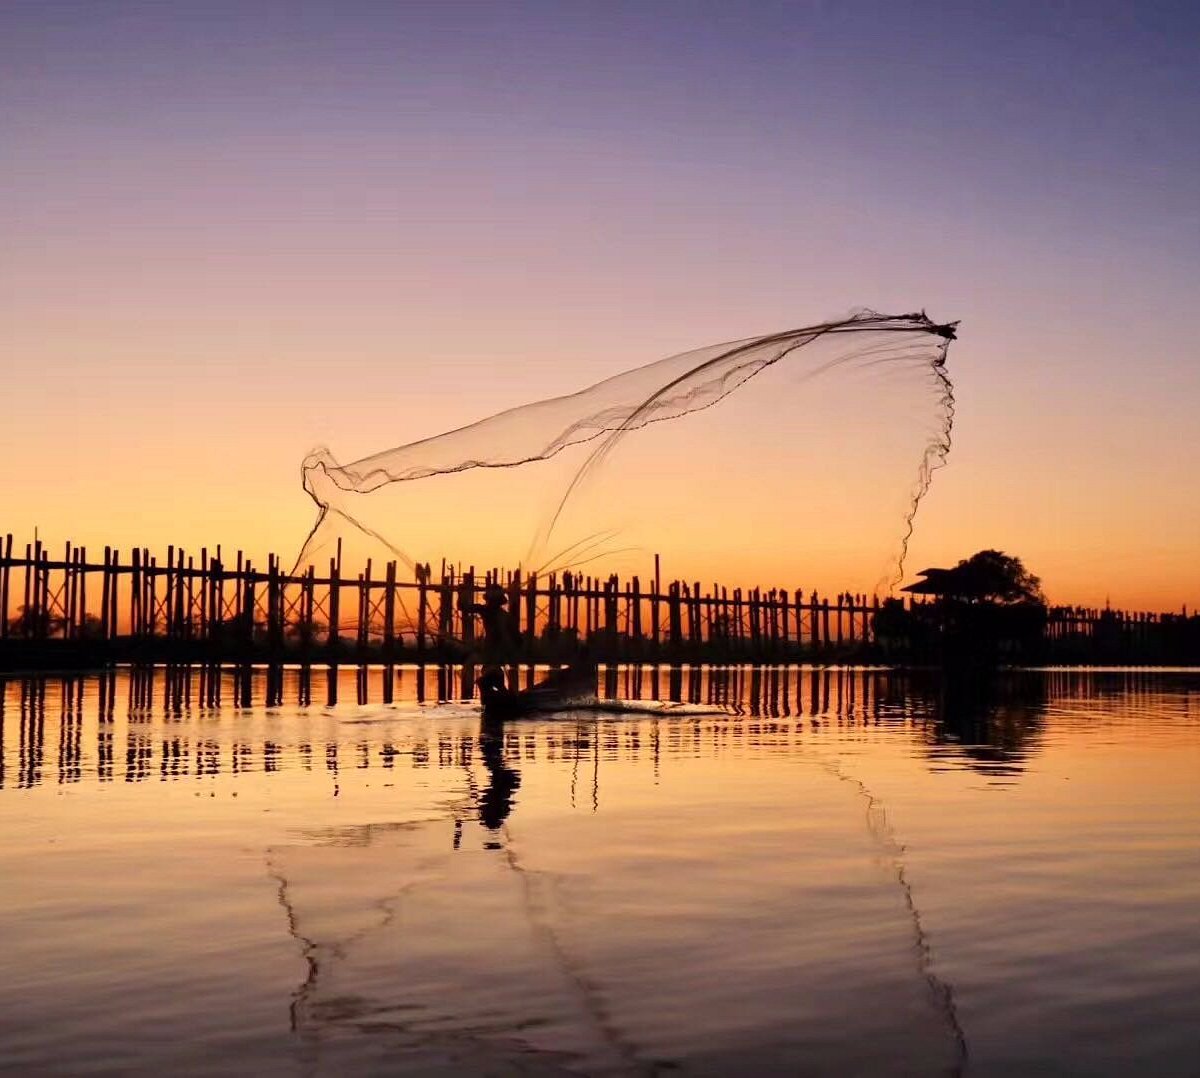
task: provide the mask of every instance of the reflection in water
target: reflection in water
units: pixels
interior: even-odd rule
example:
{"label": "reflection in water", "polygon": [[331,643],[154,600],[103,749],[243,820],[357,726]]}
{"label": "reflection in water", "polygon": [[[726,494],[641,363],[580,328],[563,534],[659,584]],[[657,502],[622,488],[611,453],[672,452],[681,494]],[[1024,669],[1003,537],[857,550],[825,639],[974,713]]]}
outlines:
{"label": "reflection in water", "polygon": [[[488,787],[478,792],[473,781],[468,785],[477,801],[480,823],[490,832],[503,831],[504,842],[490,840],[483,843],[486,849],[503,851],[505,863],[520,881],[520,894],[527,923],[578,998],[583,1011],[605,1045],[630,1073],[656,1073],[658,1069],[639,1058],[635,1047],[626,1041],[608,1011],[601,993],[589,978],[583,965],[571,955],[556,929],[549,911],[546,889],[554,887],[554,879],[528,870],[518,854],[505,824],[513,808],[515,791],[520,787],[520,773],[507,764],[505,757],[505,721],[493,718],[481,718],[479,740],[481,756],[489,777]],[[523,748],[527,756],[536,756],[536,740],[527,737]],[[598,769],[593,788],[593,812],[598,809]],[[572,771],[572,807],[577,773],[577,765]],[[461,849],[461,838],[456,830],[455,850]],[[520,746],[520,734],[514,730],[513,743]],[[584,739],[576,739],[576,748],[587,746]],[[608,689],[610,699],[616,693],[614,685]],[[608,677],[616,677],[613,669]]]}
{"label": "reflection in water", "polygon": [[539,936],[564,980],[574,991],[588,1019],[612,1057],[620,1061],[630,1074],[650,1074],[678,1070],[678,1066],[668,1061],[647,1061],[640,1058],[637,1048],[622,1035],[619,1024],[610,1012],[601,989],[589,976],[583,963],[571,954],[556,930],[545,891],[554,886],[554,878],[529,871],[515,852],[510,839],[505,851],[506,864],[520,879],[522,900],[527,921],[534,933]]}
{"label": "reflection in water", "polygon": [[[875,669],[615,667],[603,673],[602,694],[721,707],[724,713],[566,714],[525,722],[482,722],[477,705],[417,703],[470,686],[462,669],[166,669],[13,679],[0,685],[0,866],[8,882],[0,913],[12,928],[0,994],[0,1036],[18,1071],[74,1070],[85,1052],[121,1071],[204,1070],[227,1043],[240,1046],[223,1064],[273,1072],[753,1073],[962,1073],[1006,1073],[1027,1072],[1048,1060],[1087,1073],[1178,1073],[1196,972],[1179,958],[1200,935],[1200,867],[1194,849],[1200,678],[1147,672],[1015,674],[971,687]],[[145,1039],[135,1024],[151,1008],[176,1033]],[[117,992],[129,1005],[99,1018],[95,1001]],[[242,1016],[242,1000],[258,1000],[259,1017]],[[227,973],[233,995],[212,988]]]}
{"label": "reflection in water", "polygon": [[923,696],[936,721],[929,726],[931,760],[961,762],[987,775],[1018,775],[1038,749],[1048,701],[1048,684],[1044,674],[1029,671],[979,673],[969,678],[946,676],[924,683],[915,680],[909,691]]}
{"label": "reflection in water", "polygon": [[520,773],[506,764],[504,756],[504,744],[505,724],[503,720],[481,717],[479,737],[480,753],[489,777],[488,786],[479,794],[479,820],[489,831],[498,831],[511,812],[516,791],[520,785]]}
{"label": "reflection in water", "polygon": [[306,968],[305,977],[292,993],[289,1005],[289,1024],[292,1032],[301,1032],[305,1004],[317,981],[320,971],[317,943],[303,934],[300,929],[298,919],[290,897],[288,881],[273,862],[270,849],[266,855],[267,874],[277,883],[277,899],[286,919],[288,933],[299,945]]}
{"label": "reflection in water", "polygon": [[[806,723],[871,726],[899,724],[923,730],[933,766],[967,766],[993,777],[1018,775],[1038,751],[1050,696],[1083,694],[1081,699],[1135,698],[1149,674],[1131,670],[1084,679],[1072,671],[1004,673],[970,683],[880,669],[761,667],[734,668],[629,666],[609,668],[602,677],[602,696],[632,701],[694,704],[726,710],[728,718],[706,716],[671,728],[672,738],[709,738],[714,744],[772,747],[802,735]],[[117,707],[124,708],[122,780],[133,783],[248,770],[275,772],[294,765],[275,743],[225,745],[188,735],[182,724],[191,717],[257,707],[312,707],[312,668],[146,668],[115,674],[0,678],[0,782],[29,788],[42,783],[49,750],[57,784],[78,783],[88,769],[103,782],[116,776]],[[327,707],[336,706],[341,681],[352,679],[358,708],[411,706],[425,699],[455,700],[472,685],[473,670],[460,667],[417,668],[383,667],[322,670]],[[513,728],[481,725],[476,742],[491,777],[482,808],[499,827],[510,809],[521,777],[504,764],[503,751],[513,747]],[[660,748],[660,727],[631,716],[606,728],[621,731],[622,742],[594,747],[632,757]],[[396,750],[357,745],[357,767],[394,766]],[[593,746],[573,744],[556,733],[545,751],[576,754],[576,767]],[[337,776],[338,744],[323,746],[329,772]],[[301,766],[312,768],[312,745],[301,749]],[[528,752],[547,733],[536,727]],[[442,743],[441,756],[462,751]],[[417,750],[427,760],[429,746]]]}
{"label": "reflection in water", "polygon": [[951,1073],[960,1076],[968,1065],[969,1052],[966,1035],[959,1018],[952,987],[934,971],[932,947],[907,876],[907,869],[903,858],[904,847],[897,839],[889,823],[883,802],[861,780],[846,773],[838,761],[823,761],[823,766],[840,781],[853,784],[865,802],[867,829],[893,874],[912,922],[914,945],[918,974],[927,983],[934,1004],[942,1014],[954,1040],[957,1053]]}

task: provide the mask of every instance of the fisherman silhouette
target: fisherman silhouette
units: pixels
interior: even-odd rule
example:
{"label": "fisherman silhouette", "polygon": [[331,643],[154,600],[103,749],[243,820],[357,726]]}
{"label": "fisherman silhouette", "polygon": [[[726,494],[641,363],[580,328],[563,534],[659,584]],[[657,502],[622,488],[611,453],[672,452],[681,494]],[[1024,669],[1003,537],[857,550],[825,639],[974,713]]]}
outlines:
{"label": "fisherman silhouette", "polygon": [[483,603],[470,603],[463,612],[480,617],[484,632],[484,659],[492,661],[498,661],[505,657],[505,652],[510,650],[516,643],[509,614],[507,610],[508,597],[504,588],[500,584],[492,583],[485,588]]}
{"label": "fisherman silhouette", "polygon": [[518,649],[518,642],[507,607],[508,597],[502,585],[491,583],[485,590],[483,603],[473,603],[464,607],[464,613],[480,617],[484,632],[482,655],[484,669],[477,681],[484,710],[495,716],[516,717],[536,711],[552,710],[569,699],[594,691],[597,665],[584,645],[565,668],[553,671],[541,680],[533,689],[520,692],[510,689],[502,664],[505,659],[514,657]]}
{"label": "fisherman silhouette", "polygon": [[485,705],[491,697],[508,692],[507,681],[500,663],[513,652],[516,642],[507,608],[508,598],[504,588],[498,584],[492,583],[485,588],[483,603],[472,603],[465,608],[465,613],[480,617],[484,633],[483,654],[484,670],[477,682]]}

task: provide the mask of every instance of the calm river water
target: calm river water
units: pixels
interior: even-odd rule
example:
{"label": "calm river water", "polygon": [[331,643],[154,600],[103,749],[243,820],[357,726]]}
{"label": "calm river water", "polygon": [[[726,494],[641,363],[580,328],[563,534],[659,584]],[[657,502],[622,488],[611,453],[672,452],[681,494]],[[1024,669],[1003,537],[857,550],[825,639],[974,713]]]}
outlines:
{"label": "calm river water", "polygon": [[456,672],[404,670],[272,675],[131,674],[3,680],[0,697],[0,1069],[17,1073],[496,1074],[1200,1074],[1200,672],[1050,671],[1011,675],[970,696],[883,670],[613,671],[604,692],[641,703],[622,715],[577,711],[482,731],[477,707],[452,701]]}

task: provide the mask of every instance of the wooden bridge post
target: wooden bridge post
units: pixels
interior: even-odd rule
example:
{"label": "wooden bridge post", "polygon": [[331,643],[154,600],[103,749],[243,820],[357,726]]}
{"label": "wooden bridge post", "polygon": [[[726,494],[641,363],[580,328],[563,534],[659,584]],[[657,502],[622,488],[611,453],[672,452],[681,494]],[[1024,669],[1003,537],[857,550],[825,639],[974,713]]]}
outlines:
{"label": "wooden bridge post", "polygon": [[179,602],[182,579],[179,568],[183,555],[182,550],[178,550],[176,559],[173,563],[169,557],[164,573],[165,596],[164,600],[165,618],[167,629],[166,635],[170,638],[176,638],[181,635],[179,621]]}
{"label": "wooden bridge post", "polygon": [[186,565],[186,580],[185,613],[182,626],[184,637],[190,641],[194,635],[194,616],[196,593],[196,585],[195,564],[192,556],[188,555]]}
{"label": "wooden bridge post", "polygon": [[80,547],[78,551],[79,581],[78,587],[77,606],[76,637],[82,637],[86,635],[87,621],[87,556],[86,547]]}
{"label": "wooden bridge post", "polygon": [[62,585],[59,593],[62,622],[61,637],[65,640],[73,640],[75,631],[78,597],[78,583],[79,575],[77,571],[78,551],[72,544],[68,544],[62,570]]}
{"label": "wooden bridge post", "polygon": [[775,597],[773,592],[760,592],[759,598],[760,612],[760,645],[763,653],[768,655],[772,652],[774,644],[773,610]]}
{"label": "wooden bridge post", "polygon": [[395,643],[395,610],[396,588],[396,563],[394,559],[387,563],[385,578],[384,616],[383,646],[387,655],[391,656]]}
{"label": "wooden bridge post", "polygon": [[418,604],[416,646],[418,655],[423,657],[426,649],[426,621],[428,614],[428,595],[430,568],[428,564],[423,565],[417,564],[416,572],[418,587]]}
{"label": "wooden bridge post", "polygon": [[251,563],[247,559],[244,564],[242,615],[243,620],[242,629],[244,641],[248,646],[252,646],[254,641],[256,590],[255,572]]}
{"label": "wooden bridge post", "polygon": [[615,657],[619,638],[618,601],[619,589],[619,582],[616,574],[612,574],[604,585],[604,613],[606,644],[611,649],[610,654]]}
{"label": "wooden bridge post", "polygon": [[175,607],[174,616],[176,637],[183,638],[190,636],[190,620],[191,612],[190,601],[192,586],[190,576],[185,573],[186,564],[190,563],[190,558],[186,558],[184,551],[179,548],[175,573],[176,582],[175,591]]}
{"label": "wooden bridge post", "polygon": [[144,604],[143,615],[145,622],[144,628],[147,636],[151,638],[155,637],[158,627],[158,585],[159,571],[156,557],[150,555],[147,548],[143,548],[143,557],[144,577],[146,581],[148,594]]}
{"label": "wooden bridge post", "polygon": [[779,590],[780,602],[780,608],[779,621],[781,629],[781,647],[785,653],[789,650],[790,640],[790,597],[788,592],[784,587]]}
{"label": "wooden bridge post", "polygon": [[60,592],[60,608],[62,612],[62,639],[72,640],[75,623],[75,612],[77,577],[75,571],[76,553],[69,541],[66,545],[62,565],[62,584]]}
{"label": "wooden bridge post", "polygon": [[236,625],[235,633],[241,638],[244,634],[244,624],[246,616],[245,605],[245,583],[246,565],[242,551],[238,550],[237,554],[236,571],[234,580],[235,594],[235,610],[234,617]]}
{"label": "wooden bridge post", "polygon": [[130,603],[130,635],[139,638],[143,633],[143,623],[144,587],[140,548],[134,548],[131,552]]}
{"label": "wooden bridge post", "polygon": [[202,641],[207,641],[210,637],[210,593],[212,585],[212,580],[210,570],[210,558],[206,547],[202,547],[200,555],[199,570],[199,618],[199,636]]}
{"label": "wooden bridge post", "polygon": [[524,605],[524,581],[521,571],[517,569],[508,573],[506,590],[507,610],[505,615],[511,640],[519,645],[522,640],[523,627],[522,612]]}
{"label": "wooden bridge post", "polygon": [[721,647],[723,656],[728,657],[730,653],[733,630],[731,610],[728,589],[724,586],[720,587],[719,613],[721,630]]}
{"label": "wooden bridge post", "polygon": [[302,623],[299,634],[303,652],[307,656],[313,646],[315,638],[315,566],[309,564],[306,569],[304,575],[302,589],[301,609]]}
{"label": "wooden bridge post", "polygon": [[560,638],[562,627],[561,604],[562,593],[557,572],[550,572],[547,587],[547,632],[552,640],[556,641]]}
{"label": "wooden bridge post", "polygon": [[111,605],[108,622],[108,638],[114,638],[119,635],[119,598],[120,576],[120,558],[119,551],[114,547],[110,561],[111,576],[110,595],[110,601]]}
{"label": "wooden bridge post", "polygon": [[48,549],[43,547],[40,553],[37,590],[38,594],[37,608],[38,614],[36,629],[38,638],[44,640],[48,636],[49,630],[51,606],[50,601],[50,580],[49,557]]}
{"label": "wooden bridge post", "polygon": [[340,560],[331,556],[329,570],[329,588],[327,604],[329,621],[329,625],[326,642],[327,649],[331,655],[335,655],[339,647],[340,634]]}
{"label": "wooden bridge post", "polygon": [[660,642],[660,601],[661,597],[660,562],[660,556],[655,554],[655,570],[651,596],[651,613],[652,639],[656,649]]}
{"label": "wooden bridge post", "polygon": [[471,606],[475,604],[475,589],[474,566],[462,574],[459,590],[459,600],[458,605],[461,622],[461,638],[465,646],[470,649],[473,643],[475,626],[474,618],[470,611]]}
{"label": "wooden bridge post", "polygon": [[177,558],[173,549],[169,546],[167,559],[163,576],[164,594],[163,606],[164,610],[165,636],[169,639],[174,639],[181,635],[178,618],[181,576],[178,570],[178,563],[182,558],[183,552],[179,549]]}
{"label": "wooden bridge post", "polygon": [[[62,639],[68,639],[71,626],[71,610],[73,579],[72,571],[74,556],[72,545],[67,542],[61,565],[61,584],[57,591],[61,633]],[[53,564],[47,556],[47,585],[48,599],[46,607],[49,616],[47,620],[47,637],[53,636],[54,631],[54,619],[52,614],[55,604],[52,582]]]}
{"label": "wooden bridge post", "polygon": [[11,533],[5,537],[3,550],[0,550],[0,591],[0,639],[7,639],[9,632],[8,624],[9,620],[9,595],[12,545],[12,537]]}
{"label": "wooden bridge post", "polygon": [[270,555],[268,565],[268,596],[267,600],[268,622],[268,638],[270,651],[277,654],[282,650],[284,638],[284,600],[279,560],[277,555]]}
{"label": "wooden bridge post", "polygon": [[669,644],[672,650],[678,650],[682,641],[682,622],[680,604],[681,598],[679,581],[674,581],[669,585],[667,598],[669,623]]}
{"label": "wooden bridge post", "polygon": [[632,644],[637,654],[641,654],[643,638],[642,600],[639,577],[634,575],[631,582],[629,599],[631,620],[630,633]]}
{"label": "wooden bridge post", "polygon": [[48,552],[39,544],[35,544],[39,548],[37,554],[37,573],[35,584],[36,599],[35,604],[36,619],[34,629],[36,638],[44,640],[48,634],[50,614]]}
{"label": "wooden bridge post", "polygon": [[40,635],[44,606],[42,599],[43,583],[42,564],[43,560],[41,544],[35,540],[34,549],[34,562],[32,570],[32,606],[30,611],[32,615],[28,628],[28,634],[35,638]]}
{"label": "wooden bridge post", "polygon": [[30,621],[31,609],[32,586],[34,573],[31,547],[27,542],[25,552],[25,559],[23,581],[23,602],[21,610],[20,629],[20,635],[26,639],[31,633],[31,625]]}
{"label": "wooden bridge post", "polygon": [[108,545],[104,547],[103,564],[101,580],[101,599],[100,632],[101,638],[106,640],[110,639],[109,611],[111,602],[111,549]]}
{"label": "wooden bridge post", "polygon": [[224,570],[221,558],[221,549],[219,545],[210,567],[212,577],[210,591],[209,633],[211,638],[215,631],[218,636],[223,635],[225,615],[224,594]]}
{"label": "wooden bridge post", "polygon": [[770,648],[772,655],[778,655],[780,647],[780,602],[779,595],[776,589],[772,588],[769,593],[768,600],[768,617]]}
{"label": "wooden bridge post", "polygon": [[361,655],[366,650],[368,643],[371,612],[371,582],[372,560],[368,558],[363,572],[359,573],[357,578],[358,590],[358,607],[356,641],[356,646]]}
{"label": "wooden bridge post", "polygon": [[440,580],[439,590],[438,629],[438,639],[439,647],[451,635],[453,614],[452,604],[453,596],[453,589],[451,578],[443,568]]}
{"label": "wooden bridge post", "polygon": [[538,577],[536,572],[530,572],[526,578],[524,629],[524,643],[528,654],[532,654],[536,644],[537,589]]}
{"label": "wooden bridge post", "polygon": [[564,587],[566,595],[568,628],[574,631],[576,638],[580,638],[579,625],[579,574],[567,572],[564,576]]}
{"label": "wooden bridge post", "polygon": [[[167,551],[166,570],[163,582],[164,592],[164,636],[170,640],[174,635],[174,625],[173,620],[174,608],[173,604],[174,594],[174,575],[175,549],[173,545],[168,545]],[[152,603],[152,611],[156,605]]]}
{"label": "wooden bridge post", "polygon": [[[61,567],[62,579],[60,587],[57,591],[59,608],[61,612],[61,630],[63,639],[67,639],[70,628],[70,611],[72,579],[71,567],[73,556],[72,545],[68,542],[65,547]],[[46,606],[46,634],[47,638],[53,635],[54,627],[53,611],[55,603],[53,596],[55,592],[52,586],[52,564],[47,549],[46,582],[47,599]]]}

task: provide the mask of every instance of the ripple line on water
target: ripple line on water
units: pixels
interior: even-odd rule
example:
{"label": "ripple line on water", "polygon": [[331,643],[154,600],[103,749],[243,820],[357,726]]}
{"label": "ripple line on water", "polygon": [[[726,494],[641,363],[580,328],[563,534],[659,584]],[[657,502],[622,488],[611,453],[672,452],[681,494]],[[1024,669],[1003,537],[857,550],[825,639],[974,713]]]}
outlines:
{"label": "ripple line on water", "polygon": [[866,824],[873,841],[889,861],[913,926],[918,972],[927,984],[932,998],[954,1040],[956,1056],[950,1074],[956,1078],[966,1073],[969,1061],[969,1047],[957,1008],[952,986],[935,972],[933,950],[909,881],[903,856],[906,848],[898,840],[889,822],[882,800],[861,780],[843,769],[840,760],[818,757],[821,767],[838,780],[854,786],[866,804]]}

